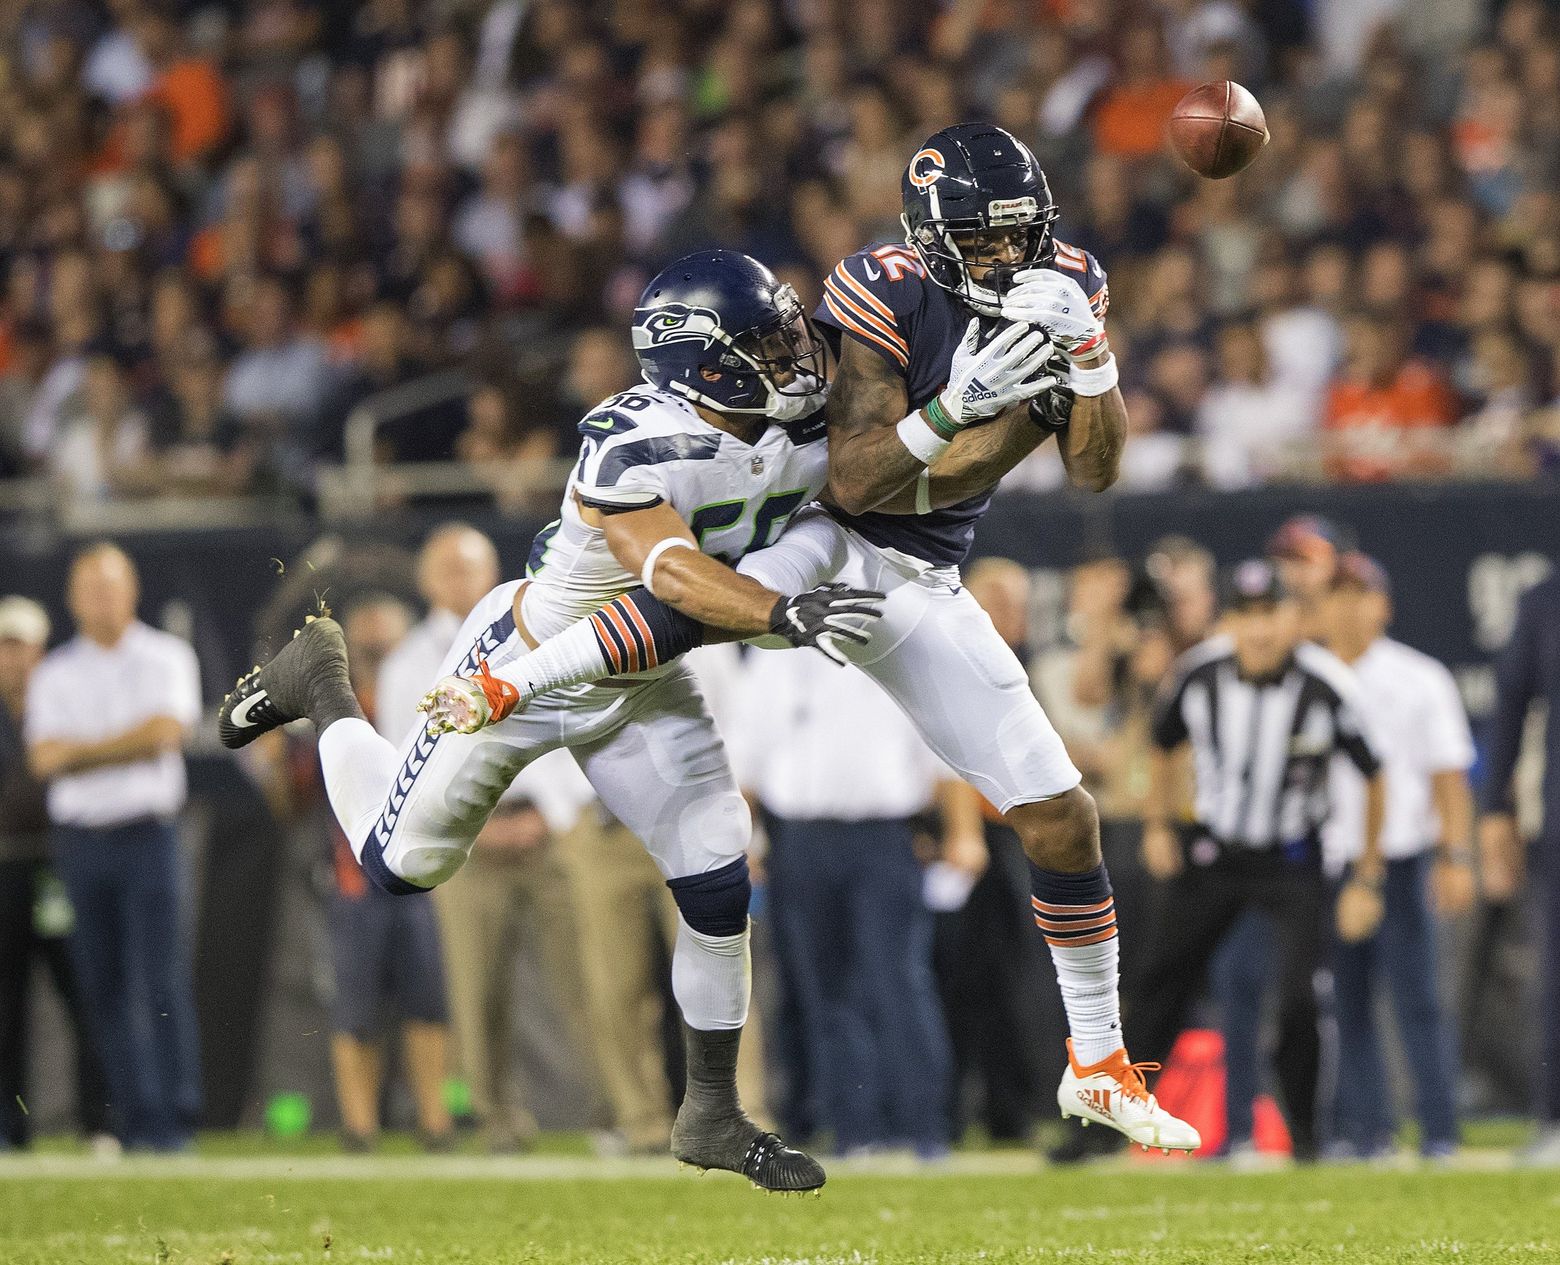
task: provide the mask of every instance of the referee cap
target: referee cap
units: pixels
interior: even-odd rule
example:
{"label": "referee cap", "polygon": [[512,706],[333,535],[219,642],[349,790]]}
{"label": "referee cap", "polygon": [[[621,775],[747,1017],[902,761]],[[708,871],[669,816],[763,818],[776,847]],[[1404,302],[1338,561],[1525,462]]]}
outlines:
{"label": "referee cap", "polygon": [[1223,587],[1223,605],[1225,610],[1236,611],[1260,605],[1275,605],[1287,598],[1287,593],[1276,568],[1268,561],[1261,559],[1250,559],[1234,565],[1226,574]]}
{"label": "referee cap", "polygon": [[43,607],[33,600],[21,596],[11,595],[0,599],[0,640],[14,640],[37,646],[47,645],[50,631],[50,621]]}

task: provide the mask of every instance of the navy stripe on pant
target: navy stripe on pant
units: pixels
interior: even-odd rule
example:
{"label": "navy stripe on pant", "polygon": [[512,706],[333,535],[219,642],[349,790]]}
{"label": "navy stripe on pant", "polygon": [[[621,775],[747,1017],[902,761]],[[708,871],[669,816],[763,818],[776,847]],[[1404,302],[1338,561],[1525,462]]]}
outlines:
{"label": "navy stripe on pant", "polygon": [[75,911],[72,951],[89,1024],[108,1085],[117,1134],[127,1147],[176,1150],[188,1142],[199,1114],[201,1099],[196,1021],[187,948],[180,906],[179,845],[174,825],[145,820],[113,828],[55,827],[51,835],[57,867]]}
{"label": "navy stripe on pant", "polygon": [[909,821],[770,820],[769,879],[777,950],[794,985],[806,1035],[809,1080],[816,1100],[816,1120],[831,1131],[840,1152],[868,1146],[909,1145],[928,1155],[945,1150],[951,1056],[931,966],[933,920],[922,899],[922,870],[915,857]]}

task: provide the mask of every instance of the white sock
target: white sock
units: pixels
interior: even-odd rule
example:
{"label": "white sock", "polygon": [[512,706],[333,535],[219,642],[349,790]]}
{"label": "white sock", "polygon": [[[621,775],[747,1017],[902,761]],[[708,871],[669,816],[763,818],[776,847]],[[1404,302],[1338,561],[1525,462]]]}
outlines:
{"label": "white sock", "polygon": [[585,618],[571,625],[556,635],[541,642],[535,650],[493,670],[493,675],[514,684],[525,701],[554,689],[597,681],[621,671],[611,663],[603,652],[591,618]]}
{"label": "white sock", "polygon": [[398,763],[397,750],[364,719],[344,718],[331,723],[319,736],[318,749],[328,798],[337,819],[350,844],[355,857],[360,859],[364,844],[383,810],[389,790],[395,779]]}
{"label": "white sock", "polygon": [[1080,948],[1064,948],[1052,944],[1051,951],[1072,1039],[1074,1055],[1080,1066],[1093,1065],[1123,1047],[1119,999],[1119,938],[1113,936],[1106,941]]}
{"label": "white sock", "polygon": [[1123,1047],[1119,998],[1119,942],[1113,897],[1103,863],[1081,873],[1060,873],[1042,869],[1030,863],[1034,918],[1050,949],[1068,1021],[1075,1059],[1081,1066],[1093,1065]]}
{"label": "white sock", "polygon": [[732,936],[708,936],[695,931],[680,918],[673,957],[672,972],[673,991],[685,1021],[690,1027],[704,1031],[741,1028],[747,1020],[751,989],[749,934],[747,930]]}

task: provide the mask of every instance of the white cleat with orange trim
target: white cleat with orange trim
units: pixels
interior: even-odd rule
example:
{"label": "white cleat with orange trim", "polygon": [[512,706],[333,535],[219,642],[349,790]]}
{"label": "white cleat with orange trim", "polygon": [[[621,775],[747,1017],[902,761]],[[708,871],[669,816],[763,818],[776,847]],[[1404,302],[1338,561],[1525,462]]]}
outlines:
{"label": "white cleat with orange trim", "polygon": [[417,710],[427,715],[426,732],[433,736],[451,732],[467,734],[474,733],[525,708],[515,685],[491,675],[486,661],[482,660],[474,677],[448,676],[443,678],[420,700]]}
{"label": "white cleat with orange trim", "polygon": [[1142,1073],[1159,1069],[1159,1063],[1131,1063],[1124,1048],[1093,1065],[1081,1066],[1076,1062],[1070,1038],[1067,1043],[1069,1064],[1057,1092],[1062,1118],[1077,1117],[1085,1124],[1094,1121],[1116,1130],[1145,1149],[1194,1151],[1202,1144],[1197,1129],[1164,1110],[1148,1090]]}

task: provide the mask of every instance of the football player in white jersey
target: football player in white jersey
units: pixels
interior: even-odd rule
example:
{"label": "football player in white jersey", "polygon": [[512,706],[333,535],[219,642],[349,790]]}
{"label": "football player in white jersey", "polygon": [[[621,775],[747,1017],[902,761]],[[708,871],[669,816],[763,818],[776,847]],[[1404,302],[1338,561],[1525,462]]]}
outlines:
{"label": "football player in white jersey", "polygon": [[[828,474],[821,409],[826,393],[826,349],[792,289],[747,255],[716,250],[680,259],[651,282],[635,314],[634,341],[647,384],[610,398],[581,420],[581,456],[566,488],[561,518],[538,535],[525,579],[498,586],[470,613],[442,670],[474,689],[488,727],[472,734],[441,723],[412,735],[399,753],[364,720],[349,686],[340,629],[329,617],[312,620],[270,662],[243,677],[218,711],[221,740],[235,749],[288,720],[307,718],[319,729],[319,752],[332,807],[365,872],[388,891],[416,894],[454,874],[505,789],[526,763],[562,745],[573,754],[606,807],[646,843],[672,889],[681,914],[672,981],[685,1023],[688,1089],[673,1130],[672,1151],[684,1163],[739,1172],[767,1190],[813,1190],[825,1181],[820,1165],[746,1118],[735,1091],[737,1050],[749,1003],[747,847],[751,820],[691,671],[673,660],[703,637],[666,618],[670,609],[737,638],[774,633],[792,646],[814,646],[838,656],[837,642],[864,642],[882,594],[832,584],[787,597],[737,574],[729,564],[776,538],[793,513],[820,493]],[[557,692],[516,711],[517,691],[494,673],[567,629],[624,675]]]}
{"label": "football player in white jersey", "polygon": [[[1103,322],[1109,299],[1103,267],[1090,253],[1052,237],[1057,210],[1043,172],[1026,146],[999,127],[976,122],[937,131],[911,159],[902,178],[905,241],[870,246],[842,261],[826,280],[818,322],[839,347],[840,369],[828,408],[830,507],[801,514],[774,547],[748,555],[738,569],[772,589],[795,591],[829,578],[888,593],[867,644],[842,646],[846,657],[890,693],[943,761],[983,793],[1020,837],[1031,864],[1032,912],[1051,952],[1069,1021],[1068,1064],[1056,1096],[1063,1115],[1103,1124],[1147,1148],[1196,1150],[1199,1133],[1159,1105],[1143,1076],[1158,1066],[1132,1063],[1125,1048],[1118,998],[1118,943],[1113,895],[1101,852],[1096,806],[1031,690],[1024,668],[962,585],[958,570],[1001,475],[1053,434],[1073,486],[1099,492],[1115,481],[1127,422]],[[590,679],[588,635],[571,629],[504,672],[525,702],[556,686]],[[481,717],[483,699],[462,707],[466,686],[442,682],[430,704],[435,722],[466,727]],[[613,669],[598,658],[595,674]]]}

